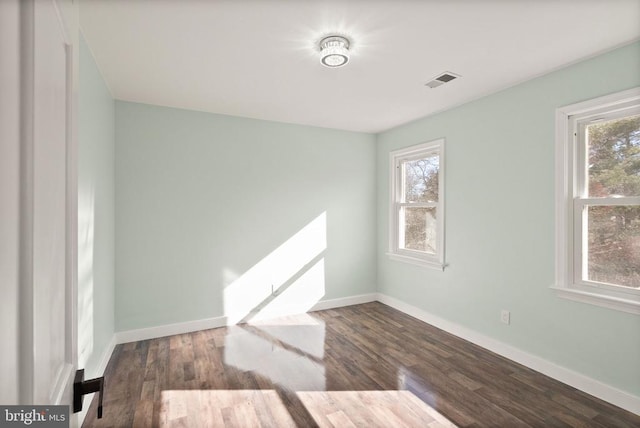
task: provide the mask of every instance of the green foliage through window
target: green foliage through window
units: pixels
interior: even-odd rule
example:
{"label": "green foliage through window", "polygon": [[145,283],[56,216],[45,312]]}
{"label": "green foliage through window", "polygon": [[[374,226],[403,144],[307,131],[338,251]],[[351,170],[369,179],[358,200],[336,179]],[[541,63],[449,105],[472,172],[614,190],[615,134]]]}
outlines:
{"label": "green foliage through window", "polygon": [[[612,206],[588,206],[588,277],[590,281],[602,282],[636,288],[640,288],[640,206],[610,205]],[[607,197],[627,197],[640,196],[640,115],[589,125],[586,130],[588,154],[588,192],[590,198]]]}
{"label": "green foliage through window", "polygon": [[625,196],[640,196],[640,115],[636,116],[589,125],[586,129],[589,158],[589,197],[604,197],[616,195]]}

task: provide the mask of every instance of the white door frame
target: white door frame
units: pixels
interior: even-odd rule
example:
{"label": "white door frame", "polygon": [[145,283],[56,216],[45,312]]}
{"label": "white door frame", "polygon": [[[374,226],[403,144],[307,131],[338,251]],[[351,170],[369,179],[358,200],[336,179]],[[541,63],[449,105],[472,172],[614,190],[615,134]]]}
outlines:
{"label": "white door frame", "polygon": [[[21,72],[20,95],[20,207],[19,294],[19,375],[19,404],[70,404],[72,400],[72,386],[77,360],[76,306],[77,298],[77,147],[74,130],[73,57],[74,50],[57,1],[53,0],[21,0],[20,5],[20,68]],[[34,163],[35,138],[34,134],[36,105],[36,59],[39,53],[36,49],[36,14],[43,11],[50,17],[55,13],[64,43],[66,67],[65,98],[65,165],[59,165],[65,169],[64,267],[65,273],[64,322],[65,328],[64,367],[51,389],[50,403],[34,402],[37,382],[36,375],[36,365],[41,362],[36,360],[36,323],[34,283],[34,211],[35,207],[34,184],[36,173]]]}
{"label": "white door frame", "polygon": [[19,357],[18,352],[20,340],[18,329],[19,299],[19,274],[20,176],[20,114],[19,110],[20,100],[20,0],[2,0],[0,4],[0,77],[0,141],[0,234],[0,294],[3,298],[0,302],[0,341],[3,345],[3,350],[0,354],[0,403],[14,406],[19,400],[18,387],[19,389],[18,374]]}

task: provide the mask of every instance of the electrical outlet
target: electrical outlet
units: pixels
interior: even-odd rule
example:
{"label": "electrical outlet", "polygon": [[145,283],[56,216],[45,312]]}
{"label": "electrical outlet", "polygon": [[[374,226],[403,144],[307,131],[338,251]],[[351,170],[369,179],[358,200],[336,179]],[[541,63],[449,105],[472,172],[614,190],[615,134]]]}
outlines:
{"label": "electrical outlet", "polygon": [[510,312],[507,310],[502,310],[501,313],[500,319],[502,323],[506,324],[510,324]]}

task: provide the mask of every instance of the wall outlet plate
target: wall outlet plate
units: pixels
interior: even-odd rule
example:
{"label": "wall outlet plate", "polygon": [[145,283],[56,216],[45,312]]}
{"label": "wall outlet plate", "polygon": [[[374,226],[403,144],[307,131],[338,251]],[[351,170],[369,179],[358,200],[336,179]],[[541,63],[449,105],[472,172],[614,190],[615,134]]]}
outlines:
{"label": "wall outlet plate", "polygon": [[506,324],[510,324],[510,312],[507,310],[502,310],[501,313],[500,319],[502,323]]}

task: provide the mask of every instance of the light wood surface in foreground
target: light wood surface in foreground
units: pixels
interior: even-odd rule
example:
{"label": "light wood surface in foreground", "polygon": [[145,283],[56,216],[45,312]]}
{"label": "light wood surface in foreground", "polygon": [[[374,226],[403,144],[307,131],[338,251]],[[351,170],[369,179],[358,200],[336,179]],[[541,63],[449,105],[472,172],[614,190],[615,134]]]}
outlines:
{"label": "light wood surface in foreground", "polygon": [[301,392],[297,394],[317,424],[322,428],[387,427],[446,428],[455,428],[454,424],[408,391],[330,391],[326,392]]}
{"label": "light wood surface in foreground", "polygon": [[[194,427],[209,428],[222,427],[269,427],[288,428],[297,426],[275,390],[173,390],[162,392],[159,420],[159,426],[163,428]],[[422,428],[455,428],[454,424],[408,391],[309,391],[296,393],[300,400],[319,427],[324,428],[377,427]]]}
{"label": "light wood surface in foreground", "polygon": [[200,390],[192,391],[162,391],[159,422],[160,427],[169,427],[173,428],[182,427],[280,427],[285,428],[297,427],[277,394],[274,390]]}

